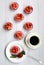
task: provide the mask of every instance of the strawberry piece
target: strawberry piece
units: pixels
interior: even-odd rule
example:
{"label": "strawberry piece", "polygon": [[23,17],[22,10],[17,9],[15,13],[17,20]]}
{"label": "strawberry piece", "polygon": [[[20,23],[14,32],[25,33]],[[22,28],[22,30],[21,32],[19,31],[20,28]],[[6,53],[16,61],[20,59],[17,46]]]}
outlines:
{"label": "strawberry piece", "polygon": [[14,2],[10,5],[10,9],[13,10],[17,10],[19,6],[20,5],[16,2]]}
{"label": "strawberry piece", "polygon": [[14,18],[14,20],[19,21],[17,22],[21,22],[24,18],[24,15],[20,13],[16,14],[16,16]]}
{"label": "strawberry piece", "polygon": [[8,23],[5,23],[4,28],[7,30],[11,30],[13,26],[14,25],[10,22],[6,22]]}
{"label": "strawberry piece", "polygon": [[34,25],[30,22],[28,22],[24,24],[24,28],[27,30],[32,30],[33,26]]}
{"label": "strawberry piece", "polygon": [[22,52],[21,54],[20,52],[17,56],[19,57],[17,58],[22,58],[23,56]]}
{"label": "strawberry piece", "polygon": [[17,46],[13,46],[10,51],[12,52],[10,53],[14,53],[14,54],[19,52],[20,50],[21,49]]}
{"label": "strawberry piece", "polygon": [[33,7],[31,6],[26,6],[24,10],[25,13],[30,14],[33,12]]}
{"label": "strawberry piece", "polygon": [[17,31],[15,34],[16,38],[20,40],[22,39],[24,35],[22,31]]}

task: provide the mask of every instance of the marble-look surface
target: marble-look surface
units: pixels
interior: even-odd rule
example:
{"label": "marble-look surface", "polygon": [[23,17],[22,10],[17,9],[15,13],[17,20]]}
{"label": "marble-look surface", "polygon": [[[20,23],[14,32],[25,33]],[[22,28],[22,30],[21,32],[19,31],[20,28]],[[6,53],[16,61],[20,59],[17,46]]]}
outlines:
{"label": "marble-look surface", "polygon": [[[14,64],[9,61],[5,56],[4,52],[5,46],[6,46],[8,42],[15,40],[17,40],[14,38],[14,34],[17,30],[21,30],[26,33],[25,34],[26,36],[28,33],[35,32],[39,33],[39,35],[40,35],[42,40],[42,44],[41,47],[35,50],[32,50],[26,47],[29,55],[30,55],[38,59],[41,59],[43,62],[43,64],[40,65],[44,65],[44,4],[44,0],[0,0],[0,65],[39,65],[39,63],[38,63],[30,58],[31,57],[28,58],[27,56],[26,60],[23,60],[25,61],[18,64]],[[19,13],[20,12],[24,13],[25,18],[23,22],[19,23],[15,23],[17,22],[13,20],[14,17],[16,13]],[[28,22],[26,21],[31,21],[33,23],[34,27],[32,31],[28,32],[23,29],[23,27],[22,27],[25,22]],[[9,8],[10,3],[14,1],[17,1],[18,2],[20,6],[18,10],[14,11],[11,11]],[[5,31],[3,28],[4,23],[8,21],[11,21],[13,24],[14,25],[12,30],[10,31]],[[32,14],[28,15],[26,15],[23,11],[23,10],[26,5],[32,5],[34,9]],[[21,43],[22,41],[25,46],[24,40],[25,39],[21,40]]]}

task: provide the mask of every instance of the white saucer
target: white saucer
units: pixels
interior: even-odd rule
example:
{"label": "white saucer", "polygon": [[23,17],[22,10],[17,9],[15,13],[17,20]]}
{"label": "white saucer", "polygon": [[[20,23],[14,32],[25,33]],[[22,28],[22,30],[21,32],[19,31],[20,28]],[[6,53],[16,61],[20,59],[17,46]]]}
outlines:
{"label": "white saucer", "polygon": [[[25,42],[28,47],[32,49],[36,49],[36,48],[40,47],[41,43],[41,40],[39,35],[35,33],[29,33],[26,37]],[[36,45],[35,46],[30,43],[29,41],[30,37],[32,37],[33,36],[37,36],[39,39],[39,43]]]}
{"label": "white saucer", "polygon": [[22,43],[18,41],[14,41],[12,42],[11,42],[7,45],[6,50],[6,55],[9,60],[14,63],[18,63],[23,61],[26,57],[26,54],[22,56],[24,57],[20,58],[10,58],[11,54],[10,52],[10,48],[15,45],[19,46],[21,52],[23,49],[25,52],[26,53],[26,49],[24,47],[26,46],[22,45]]}

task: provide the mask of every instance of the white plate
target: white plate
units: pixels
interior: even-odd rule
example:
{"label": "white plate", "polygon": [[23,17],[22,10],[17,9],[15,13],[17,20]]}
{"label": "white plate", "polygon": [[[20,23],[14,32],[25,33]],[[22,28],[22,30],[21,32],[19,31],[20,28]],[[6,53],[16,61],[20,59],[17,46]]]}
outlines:
{"label": "white plate", "polygon": [[[41,39],[39,35],[35,33],[29,33],[26,37],[25,42],[28,47],[32,49],[36,49],[36,48],[40,47],[41,43]],[[36,45],[35,46],[33,45],[29,42],[28,42],[31,36],[32,37],[33,36],[37,36],[39,39],[39,43]]]}
{"label": "white plate", "polygon": [[22,43],[18,41],[14,41],[12,42],[11,42],[7,45],[6,50],[6,55],[9,60],[14,63],[18,63],[22,61],[26,58],[26,54],[25,55],[24,54],[22,58],[10,58],[11,54],[10,52],[10,48],[15,45],[19,46],[20,47],[20,51],[24,50],[25,52],[26,53],[26,48],[25,50],[24,45],[21,45]]}

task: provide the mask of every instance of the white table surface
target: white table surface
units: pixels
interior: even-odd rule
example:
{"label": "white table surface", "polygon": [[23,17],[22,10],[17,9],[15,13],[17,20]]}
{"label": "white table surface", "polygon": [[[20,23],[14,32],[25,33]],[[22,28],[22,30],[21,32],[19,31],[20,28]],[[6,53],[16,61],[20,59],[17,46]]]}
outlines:
{"label": "white table surface", "polygon": [[[41,37],[42,43],[41,47],[35,50],[32,50],[26,47],[29,55],[30,55],[38,59],[41,59],[43,62],[43,64],[40,65],[44,65],[44,4],[44,0],[0,0],[0,65],[39,65],[39,63],[38,63],[30,58],[30,56],[28,59],[28,57],[24,60],[25,61],[18,64],[14,64],[9,61],[5,56],[4,52],[5,46],[6,46],[8,42],[15,40],[17,40],[14,38],[14,34],[17,30],[21,30],[26,33],[25,34],[26,36],[28,33],[35,32],[39,33],[39,34]],[[25,18],[23,22],[19,23],[15,23],[17,22],[13,20],[14,17],[16,13],[18,13],[21,12],[24,14]],[[33,23],[34,27],[32,31],[28,32],[23,29],[23,27],[22,27],[25,22],[28,22],[26,21],[31,21]],[[32,14],[28,15],[27,15],[24,13],[23,12],[23,8],[27,5],[32,5],[34,9]],[[17,1],[18,2],[20,6],[18,10],[15,11],[11,11],[9,8],[10,3],[14,1]],[[10,31],[5,31],[3,28],[4,23],[8,21],[11,21],[14,25],[12,30]],[[24,40],[24,39],[20,41],[23,42],[24,46],[25,45]],[[38,32],[38,30],[39,30],[39,31]]]}

